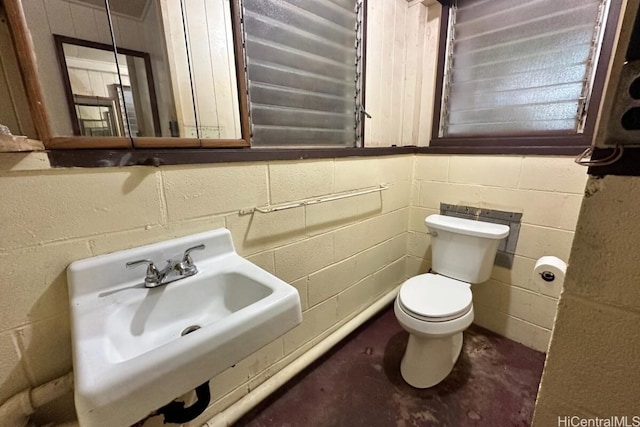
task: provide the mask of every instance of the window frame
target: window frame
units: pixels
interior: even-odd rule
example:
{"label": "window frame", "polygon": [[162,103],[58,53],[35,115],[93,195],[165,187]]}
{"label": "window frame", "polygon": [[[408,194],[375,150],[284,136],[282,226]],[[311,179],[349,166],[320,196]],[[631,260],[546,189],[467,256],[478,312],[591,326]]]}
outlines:
{"label": "window frame", "polygon": [[[365,147],[364,135],[365,127],[366,78],[367,23],[368,0],[355,0],[355,45],[349,44],[340,47],[347,49],[351,47],[353,55],[352,59],[355,63],[355,89],[354,110],[349,112],[331,111],[332,114],[354,115],[353,140],[343,145],[329,143],[316,139],[292,144],[286,143],[282,144],[272,143],[278,138],[271,137],[267,142],[261,141],[253,134],[255,126],[263,125],[265,123],[256,123],[251,119],[252,139],[252,147],[261,150],[340,150]],[[251,86],[255,78],[257,84],[271,84],[261,82],[259,76],[256,80],[258,72],[254,74],[248,69],[246,73],[249,90],[246,97],[249,102],[249,114],[251,118],[253,105]],[[246,41],[244,57],[247,64],[252,61],[250,41]],[[252,31],[247,28],[246,20],[243,20],[243,37],[252,37]],[[246,6],[246,0],[241,0],[245,13],[252,8]],[[290,108],[285,105],[272,104],[267,107],[284,108]],[[302,91],[307,90],[313,91],[313,88],[297,88]],[[289,125],[274,124],[278,126],[289,128]],[[320,113],[329,112],[324,110],[316,110]],[[331,0],[326,2],[331,4]],[[310,50],[308,53],[313,54]],[[332,130],[337,129],[325,128]]]}
{"label": "window frame", "polygon": [[[612,0],[607,21],[600,58],[597,68],[589,111],[597,111],[588,117],[584,134],[564,136],[536,136],[472,138],[438,138],[442,77],[444,73],[444,50],[446,43],[441,24],[435,93],[435,100],[431,145],[420,147],[413,146],[367,147],[364,137],[365,120],[361,119],[363,146],[351,148],[285,148],[281,149],[251,148],[249,139],[250,131],[247,96],[240,96],[241,104],[245,102],[247,114],[242,114],[243,144],[236,146],[213,144],[202,146],[194,139],[194,144],[180,146],[152,143],[146,146],[105,145],[81,148],[61,141],[58,147],[47,147],[51,167],[82,167],[86,168],[141,165],[150,166],[236,162],[382,156],[409,154],[461,154],[484,155],[489,154],[574,156],[583,152],[585,147],[590,146],[594,130],[610,57],[614,45],[617,22],[621,9],[621,0]],[[15,49],[25,84],[29,107],[35,123],[37,118],[44,126],[36,129],[50,139],[47,111],[42,103],[32,102],[37,93],[39,82],[33,54],[26,36],[16,37],[15,23],[26,26],[19,0],[4,0],[4,6],[8,16]],[[363,37],[363,105],[366,94],[366,81],[364,74],[366,67],[367,35],[367,0],[364,0]],[[441,22],[448,22],[448,6],[442,5]],[[235,37],[235,49],[242,51],[242,36],[238,29],[240,37]],[[246,80],[239,79],[239,93],[246,93]],[[234,24],[241,25],[239,10],[235,9],[233,15]],[[244,55],[236,55],[236,61],[240,60],[244,71]],[[30,66],[24,66],[22,58],[27,58]],[[160,138],[148,138],[155,141]],[[234,5],[238,0],[231,0]]]}
{"label": "window frame", "polygon": [[431,140],[428,152],[448,154],[538,154],[575,155],[579,154],[592,144],[609,65],[613,49],[622,0],[611,0],[599,58],[596,66],[591,95],[586,109],[587,115],[583,133],[562,134],[558,133],[548,134],[537,133],[514,135],[497,134],[493,135],[454,137],[440,137],[441,101],[444,86],[443,82],[445,70],[445,57],[447,48],[450,7],[443,4],[440,19],[440,28],[438,50]]}

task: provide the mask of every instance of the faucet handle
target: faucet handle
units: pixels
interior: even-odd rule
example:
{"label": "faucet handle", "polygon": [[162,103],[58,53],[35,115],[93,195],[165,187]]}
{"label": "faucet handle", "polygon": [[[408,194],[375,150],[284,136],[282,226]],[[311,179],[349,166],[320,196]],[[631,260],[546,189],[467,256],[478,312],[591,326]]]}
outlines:
{"label": "faucet handle", "polygon": [[145,279],[145,283],[157,283],[160,275],[159,271],[152,260],[148,259],[142,259],[140,260],[133,261],[125,263],[127,268],[134,268],[143,265],[147,265],[146,275]]}
{"label": "faucet handle", "polygon": [[200,250],[204,250],[206,246],[203,244],[202,244],[186,249],[183,256],[182,263],[185,266],[191,266],[193,265],[193,261],[190,255],[192,251]]}

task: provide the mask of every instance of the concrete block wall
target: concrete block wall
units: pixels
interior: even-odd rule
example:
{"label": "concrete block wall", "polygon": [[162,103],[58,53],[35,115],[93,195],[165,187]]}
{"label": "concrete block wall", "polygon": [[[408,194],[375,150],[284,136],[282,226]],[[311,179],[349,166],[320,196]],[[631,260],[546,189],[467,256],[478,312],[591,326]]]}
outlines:
{"label": "concrete block wall", "polygon": [[554,255],[568,262],[573,236],[587,177],[585,168],[576,165],[570,157],[514,156],[417,155],[414,165],[414,180],[412,190],[408,240],[407,275],[411,276],[430,269],[430,241],[423,219],[430,214],[438,213],[440,202],[503,210],[522,213],[522,224],[512,268],[494,267],[491,279],[485,283],[473,286],[475,323],[540,351],[546,351],[555,315],[557,301],[561,291],[560,283],[538,286],[531,280],[533,267],[538,258],[545,255]]}
{"label": "concrete block wall", "polygon": [[[602,425],[607,422],[631,425],[640,423],[640,374],[637,368],[640,360],[640,337],[638,326],[640,322],[640,271],[639,254],[640,228],[637,223],[637,213],[640,209],[640,177],[607,176],[603,179],[590,178],[577,227],[566,283],[560,300],[556,322],[539,392],[533,422],[534,426],[560,425],[558,420],[574,417],[573,426],[590,419],[590,424],[598,417]],[[617,421],[612,421],[610,417],[617,417]]]}
{"label": "concrete block wall", "polygon": [[[0,242],[0,261],[5,268],[1,281],[0,316],[0,402],[26,387],[38,385],[68,372],[72,367],[65,268],[74,260],[221,227],[231,229],[237,252],[298,288],[304,309],[304,323],[211,381],[214,412],[233,403],[406,278],[405,260],[413,155],[402,156],[188,166],[49,170],[44,155],[4,154],[0,158],[0,217],[4,218]],[[387,182],[390,190],[332,202],[268,214],[238,215],[240,209],[370,187]],[[70,399],[66,399],[67,408],[48,408],[57,419],[42,418],[46,421],[65,421],[74,417]]]}
{"label": "concrete block wall", "polygon": [[[430,240],[422,221],[427,215],[438,212],[439,202],[461,204],[523,212],[523,222],[513,269],[495,267],[490,281],[473,287],[476,323],[538,350],[546,351],[560,289],[558,285],[539,288],[530,281],[533,265],[539,256],[553,254],[567,260],[587,174],[569,158],[506,156],[457,156],[425,155],[222,164],[218,165],[49,170],[45,155],[3,154],[0,158],[0,195],[6,202],[0,208],[4,222],[0,244],[0,260],[3,266],[0,330],[0,402],[25,387],[40,384],[71,370],[70,338],[65,270],[70,261],[220,227],[230,228],[238,253],[294,285],[301,293],[304,323],[211,381],[214,403],[209,414],[225,408],[288,364],[380,296],[409,277],[428,270]],[[238,215],[238,210],[262,204],[283,202],[373,186],[388,182],[388,191],[268,214]],[[67,408],[56,411],[73,418],[70,399]]]}
{"label": "concrete block wall", "polygon": [[[523,224],[513,269],[494,268],[491,281],[473,288],[477,323],[538,350],[546,350],[560,288],[556,286],[538,288],[530,281],[532,265],[539,256],[553,254],[567,260],[586,178],[586,169],[574,165],[571,158],[504,156],[403,156],[309,161],[145,168],[73,170],[49,170],[45,154],[0,154],[0,217],[4,219],[0,236],[0,260],[5,270],[0,280],[0,403],[22,389],[62,375],[71,369],[71,357],[65,267],[74,260],[220,227],[231,229],[238,252],[289,282],[300,291],[304,312],[304,324],[212,380],[213,402],[210,414],[226,408],[314,345],[379,296],[406,278],[429,269],[429,239],[423,224],[424,216],[437,212],[440,201],[523,212]],[[366,136],[368,146],[427,145],[430,134],[439,8],[402,0],[369,1],[369,49],[367,108],[374,118],[367,121]],[[238,209],[377,185],[384,181],[391,185],[390,191],[265,215],[239,216]],[[58,417],[44,421],[63,421],[74,416],[69,398],[66,407],[47,409]],[[60,81],[57,67],[48,67],[44,77],[54,92]],[[59,116],[55,126],[64,128],[67,119]],[[41,28],[50,29],[50,22],[42,19]],[[49,7],[53,11],[67,12],[65,8]],[[66,23],[62,17],[51,22]]]}

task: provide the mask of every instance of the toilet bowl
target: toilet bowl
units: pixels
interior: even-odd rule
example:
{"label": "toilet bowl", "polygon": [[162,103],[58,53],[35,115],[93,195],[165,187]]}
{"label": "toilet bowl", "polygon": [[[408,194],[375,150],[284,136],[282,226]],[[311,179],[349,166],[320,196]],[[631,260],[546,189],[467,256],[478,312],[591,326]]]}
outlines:
{"label": "toilet bowl", "polygon": [[406,350],[401,363],[401,373],[406,382],[417,388],[427,388],[436,385],[448,376],[459,356],[462,346],[462,332],[472,323],[474,316],[470,284],[434,274],[424,274],[410,278],[404,283],[395,301],[394,310],[397,319],[403,328],[410,333]]}
{"label": "toilet bowl", "polygon": [[407,383],[416,388],[426,388],[434,386],[446,378],[452,370],[461,352],[463,340],[463,331],[473,322],[474,314],[472,300],[471,284],[484,282],[489,278],[499,242],[509,234],[509,226],[438,215],[431,215],[424,220],[431,236],[433,273],[422,274],[409,279],[402,284],[394,305],[394,311],[399,323],[410,335],[400,368],[402,376]]}

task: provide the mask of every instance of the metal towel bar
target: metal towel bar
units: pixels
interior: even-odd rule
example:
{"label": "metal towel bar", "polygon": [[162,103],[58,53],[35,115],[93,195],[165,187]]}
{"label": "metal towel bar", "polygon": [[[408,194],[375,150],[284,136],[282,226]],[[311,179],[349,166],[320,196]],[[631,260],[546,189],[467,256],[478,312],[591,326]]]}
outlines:
{"label": "metal towel bar", "polygon": [[252,214],[253,212],[268,213],[321,203],[338,200],[346,198],[358,196],[386,190],[390,187],[386,184],[380,184],[379,186],[371,188],[359,190],[340,193],[333,195],[324,196],[312,199],[308,199],[276,205],[268,205],[260,207],[249,208],[240,210],[238,214],[243,215]]}

